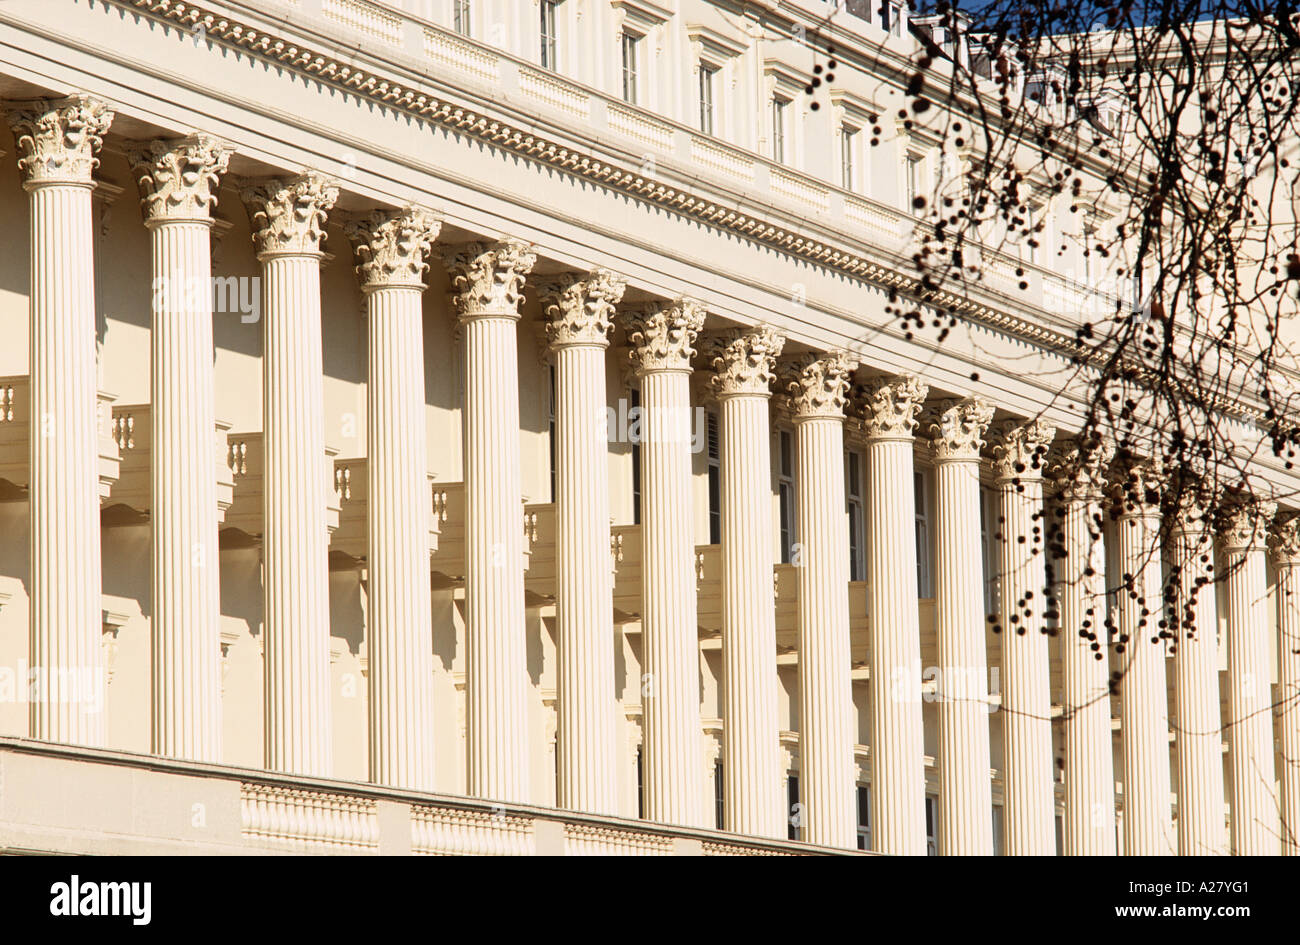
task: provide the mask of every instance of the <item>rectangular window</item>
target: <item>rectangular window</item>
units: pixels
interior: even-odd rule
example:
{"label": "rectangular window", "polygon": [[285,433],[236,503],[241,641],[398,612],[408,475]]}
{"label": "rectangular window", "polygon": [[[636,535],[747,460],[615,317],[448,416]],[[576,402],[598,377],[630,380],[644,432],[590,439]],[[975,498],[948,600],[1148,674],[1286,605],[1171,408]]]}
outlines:
{"label": "rectangular window", "polygon": [[994,805],[992,809],[992,818],[993,852],[995,856],[999,856],[1003,855],[1004,844],[1003,839],[1003,809],[1001,805]]}
{"label": "rectangular window", "polygon": [[[633,503],[633,524],[640,525],[642,520],[641,449],[639,436],[631,444],[632,483]],[[640,415],[640,396],[639,389],[632,388],[629,393],[630,414],[633,409]],[[644,430],[644,419],[642,419],[639,429]]]}
{"label": "rectangular window", "polygon": [[706,417],[707,431],[708,488],[709,531],[709,544],[721,544],[721,483],[719,419],[715,412],[709,411]]}
{"label": "rectangular window", "polygon": [[549,368],[548,432],[550,492],[551,502],[557,501],[557,391],[556,368],[552,364]]}
{"label": "rectangular window", "polygon": [[637,787],[637,815],[638,819],[644,819],[645,815],[644,810],[644,792],[643,749],[638,745],[636,757]]}
{"label": "rectangular window", "polygon": [[774,96],[771,103],[772,141],[772,160],[779,164],[785,163],[786,159],[787,120],[789,101],[779,96]]}
{"label": "rectangular window", "polygon": [[997,520],[997,491],[980,486],[981,538],[983,553],[985,600],[986,615],[995,615],[998,607],[998,551],[995,539],[995,531],[990,529],[990,524]]}
{"label": "rectangular window", "polygon": [[638,100],[638,57],[640,41],[640,36],[625,31],[622,35],[622,89],[623,99],[629,103],[636,104]]}
{"label": "rectangular window", "polygon": [[725,829],[724,784],[724,771],[722,762],[716,762],[714,772],[714,800],[716,829],[721,830]]}
{"label": "rectangular window", "polygon": [[470,0],[453,0],[453,27],[456,33],[466,36],[471,35],[470,5]]}
{"label": "rectangular window", "polygon": [[926,856],[937,856],[937,796],[927,795],[925,799],[926,839]]}
{"label": "rectangular window", "polygon": [[918,597],[927,598],[932,596],[930,589],[929,544],[929,525],[928,478],[924,470],[915,470],[914,475],[915,507],[915,550],[917,563]]}
{"label": "rectangular window", "polygon": [[917,207],[917,201],[921,194],[921,158],[914,154],[908,154],[905,161],[905,170],[906,178],[905,187],[906,205],[905,210],[912,213]]}
{"label": "rectangular window", "polygon": [[554,70],[558,69],[557,54],[557,44],[556,15],[560,0],[540,0],[540,63],[543,68]]}
{"label": "rectangular window", "polygon": [[797,775],[788,775],[787,780],[787,816],[788,826],[787,830],[788,840],[801,840],[801,808],[799,798],[799,781]]}
{"label": "rectangular window", "polygon": [[855,452],[846,452],[846,492],[848,519],[848,530],[850,557],[850,581],[865,581],[865,564],[863,558],[863,510],[859,454]]}
{"label": "rectangular window", "polygon": [[714,135],[715,113],[715,107],[714,103],[717,67],[712,65],[701,62],[699,66],[699,108],[700,130],[706,134]]}
{"label": "rectangular window", "polygon": [[841,185],[844,189],[852,191],[856,190],[856,153],[858,142],[858,130],[852,126],[844,125],[841,130]]}
{"label": "rectangular window", "polygon": [[795,517],[794,468],[792,436],[788,431],[778,431],[778,474],[779,519],[781,563],[790,563],[797,538]]}
{"label": "rectangular window", "polygon": [[863,785],[857,785],[857,849],[865,851],[871,849],[870,791],[870,787]]}
{"label": "rectangular window", "polygon": [[882,0],[880,9],[882,29],[894,36],[901,36],[902,18],[902,9],[900,5]]}

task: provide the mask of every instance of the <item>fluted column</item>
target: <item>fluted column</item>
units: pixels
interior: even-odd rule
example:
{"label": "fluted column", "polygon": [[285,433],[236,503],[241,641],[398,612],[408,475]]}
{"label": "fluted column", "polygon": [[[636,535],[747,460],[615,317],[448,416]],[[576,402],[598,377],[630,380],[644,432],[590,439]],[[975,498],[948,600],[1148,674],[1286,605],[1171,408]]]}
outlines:
{"label": "fluted column", "polygon": [[642,546],[642,656],[647,685],[643,687],[643,784],[647,820],[699,827],[712,826],[711,808],[706,815],[702,786],[698,632],[692,508],[690,372],[695,340],[704,323],[704,308],[692,300],[680,299],[630,313],[626,328],[632,365],[641,382]]}
{"label": "fluted column", "polygon": [[330,775],[332,763],[326,498],[324,438],[320,271],[324,219],[339,195],[336,185],[313,173],[290,179],[249,182],[242,191],[252,222],[263,284],[264,588],[265,756],[268,769],[309,775]]}
{"label": "fluted column", "polygon": [[518,240],[507,240],[491,244],[473,243],[454,251],[447,259],[458,314],[465,336],[464,466],[467,502],[466,553],[466,593],[467,685],[470,795],[504,801],[523,802],[529,800],[527,695],[528,691],[524,603],[522,499],[517,348],[517,326],[524,279],[537,260],[531,248]]}
{"label": "fluted column", "polygon": [[441,225],[427,210],[408,208],[396,212],[374,211],[346,226],[360,262],[357,268],[367,308],[367,542],[368,596],[366,645],[368,668],[369,772],[372,783],[431,792],[435,787],[432,630],[429,572],[428,522],[420,512],[429,508],[427,468],[422,301],[427,256]]}
{"label": "fluted column", "polygon": [[939,771],[940,775],[938,848],[941,855],[993,855],[990,747],[980,513],[980,451],[994,412],[992,405],[980,398],[944,402],[929,428],[936,461],[937,502],[936,635],[938,662]]}
{"label": "fluted column", "polygon": [[1040,420],[1002,425],[994,445],[994,473],[999,495],[998,550],[1000,584],[998,620],[1002,638],[1004,813],[1005,851],[1006,855],[1054,855],[1055,833],[1049,651],[1045,619],[1047,610],[1045,518],[1043,510],[1043,478],[1046,454],[1054,436],[1054,428]]}
{"label": "fluted column", "polygon": [[873,382],[866,390],[862,416],[866,445],[868,496],[868,589],[872,828],[873,844],[878,852],[896,855],[926,855],[924,758],[914,492],[913,433],[928,388],[917,377],[908,375]]}
{"label": "fluted column", "polygon": [[810,843],[849,848],[856,848],[855,722],[852,704],[848,585],[849,577],[848,542],[844,511],[844,421],[851,363],[843,353],[802,355],[785,366],[783,374],[797,441],[797,528],[801,553],[798,565],[798,657],[800,705],[800,799],[803,809],[803,838]]}
{"label": "fluted column", "polygon": [[18,165],[30,202],[30,585],[30,662],[39,683],[28,708],[32,738],[93,746],[103,745],[105,734],[103,707],[106,682],[102,663],[101,560],[98,475],[96,325],[94,302],[94,241],[91,211],[92,176],[98,150],[114,116],[104,104],[86,97],[12,104],[9,118],[20,154]]}
{"label": "fluted column", "polygon": [[219,176],[226,170],[231,152],[210,137],[198,136],[178,141],[155,141],[133,148],[129,155],[144,205],[146,227],[151,231],[153,286],[151,338],[152,584],[152,751],[161,755],[212,762],[221,762],[220,621],[216,483],[213,471],[214,392],[210,232]]}
{"label": "fluted column", "polygon": [[780,353],[785,340],[768,328],[736,330],[714,340],[712,383],[722,407],[722,547],[723,751],[726,830],[754,836],[784,837],[786,826],[779,747],[771,498],[769,399],[775,359]]}
{"label": "fluted column", "polygon": [[1273,559],[1276,570],[1277,621],[1279,636],[1279,688],[1277,702],[1279,719],[1281,800],[1280,819],[1281,847],[1283,855],[1300,856],[1300,518],[1293,513],[1277,521],[1272,538]]}
{"label": "fluted column", "polygon": [[1070,856],[1114,856],[1116,851],[1115,791],[1109,684],[1109,641],[1105,627],[1107,607],[1105,593],[1106,557],[1103,533],[1104,470],[1112,457],[1112,450],[1101,442],[1085,440],[1068,446],[1050,472],[1060,495],[1061,517],[1057,581],[1060,616],[1060,656],[1063,674],[1064,784],[1063,854]]}
{"label": "fluted column", "polygon": [[1176,762],[1178,770],[1178,851],[1180,855],[1224,855],[1227,851],[1225,818],[1218,654],[1218,622],[1212,532],[1202,514],[1209,505],[1197,491],[1190,488],[1173,514],[1171,525],[1171,561],[1178,577],[1174,632]]}
{"label": "fluted column", "polygon": [[611,814],[618,810],[614,722],[619,708],[615,694],[608,480],[608,437],[605,427],[606,392],[605,359],[613,312],[624,292],[625,280],[604,269],[581,275],[568,274],[542,288],[545,327],[556,366],[557,488],[557,674],[558,806],[582,811]]}
{"label": "fluted column", "polygon": [[1227,608],[1229,743],[1231,790],[1231,848],[1233,855],[1278,855],[1280,851],[1280,820],[1274,761],[1273,712],[1270,681],[1265,546],[1268,524],[1277,508],[1273,502],[1261,501],[1228,509],[1221,539],[1225,553]]}
{"label": "fluted column", "polygon": [[1168,707],[1165,632],[1159,626],[1163,596],[1162,563],[1159,542],[1161,493],[1164,486],[1163,474],[1153,462],[1130,463],[1122,482],[1117,483],[1115,501],[1120,507],[1118,526],[1122,580],[1119,589],[1119,636],[1116,648],[1119,662],[1123,758],[1125,855],[1172,855],[1176,846],[1171,823]]}

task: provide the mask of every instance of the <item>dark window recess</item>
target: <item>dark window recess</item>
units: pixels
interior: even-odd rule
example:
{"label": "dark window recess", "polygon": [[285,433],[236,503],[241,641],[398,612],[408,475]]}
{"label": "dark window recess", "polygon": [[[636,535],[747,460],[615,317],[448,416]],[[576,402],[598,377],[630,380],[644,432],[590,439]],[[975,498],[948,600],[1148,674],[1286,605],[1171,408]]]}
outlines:
{"label": "dark window recess", "polygon": [[707,414],[708,484],[709,520],[710,544],[721,544],[721,495],[719,423],[717,415],[711,412]]}
{"label": "dark window recess", "polygon": [[724,788],[724,770],[721,762],[716,762],[714,774],[715,791],[714,792],[716,827],[719,831],[725,829]]}
{"label": "dark window recess", "polygon": [[[639,525],[642,521],[642,493],[641,446],[639,436],[632,442],[631,449],[633,505],[633,524]],[[629,394],[629,400],[630,408],[637,410],[640,414],[640,395],[638,389],[632,388]],[[642,417],[638,428],[644,433],[644,417]]]}
{"label": "dark window recess", "polygon": [[787,797],[788,809],[787,813],[788,829],[788,840],[799,840],[801,832],[801,813],[799,797],[799,785],[798,776],[790,775],[787,779]]}

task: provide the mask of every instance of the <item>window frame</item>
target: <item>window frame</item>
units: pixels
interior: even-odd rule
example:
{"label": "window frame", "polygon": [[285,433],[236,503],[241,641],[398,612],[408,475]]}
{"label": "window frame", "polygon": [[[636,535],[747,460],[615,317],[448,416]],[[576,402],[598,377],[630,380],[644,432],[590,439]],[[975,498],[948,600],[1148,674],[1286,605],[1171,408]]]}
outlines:
{"label": "window frame", "polygon": [[641,91],[640,48],[645,36],[637,31],[624,27],[620,34],[621,87],[622,98],[627,104],[637,105],[641,103]]}
{"label": "window frame", "polygon": [[698,64],[697,99],[699,131],[704,134],[717,137],[717,81],[723,67],[711,61],[701,58]]}
{"label": "window frame", "polygon": [[721,544],[721,422],[717,410],[709,410],[705,412],[706,467],[708,506],[709,544]]}
{"label": "window frame", "polygon": [[791,564],[798,541],[797,519],[796,462],[797,447],[794,432],[780,427],[776,432],[777,438],[778,526],[778,538],[780,546],[780,563]]}
{"label": "window frame", "polygon": [[848,516],[849,576],[850,581],[862,581],[866,580],[864,498],[862,484],[862,473],[864,465],[857,450],[847,449],[845,455],[846,511]]}
{"label": "window frame", "polygon": [[559,72],[558,12],[562,0],[539,0],[539,63],[542,68],[554,72]]}

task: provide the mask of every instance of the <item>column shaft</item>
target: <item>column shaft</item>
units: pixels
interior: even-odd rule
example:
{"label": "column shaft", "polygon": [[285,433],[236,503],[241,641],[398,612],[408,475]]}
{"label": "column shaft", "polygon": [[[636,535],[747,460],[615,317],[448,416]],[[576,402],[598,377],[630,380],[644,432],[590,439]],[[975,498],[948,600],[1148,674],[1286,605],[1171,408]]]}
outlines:
{"label": "column shaft", "polygon": [[936,594],[940,789],[939,794],[939,854],[988,856],[993,854],[989,716],[985,643],[984,594],[981,563],[979,458],[977,452],[969,458],[941,460],[937,464],[937,543]]}
{"label": "column shaft", "polygon": [[1296,529],[1300,521],[1292,517],[1279,525],[1275,560],[1277,567],[1277,618],[1279,637],[1279,689],[1278,693],[1281,781],[1280,831],[1283,855],[1300,856],[1300,580],[1300,530]]}
{"label": "column shaft", "polygon": [[427,458],[421,288],[408,286],[388,286],[371,289],[367,294],[368,350],[367,449],[368,619],[367,636],[371,781],[424,792],[434,790],[432,629],[429,564]]}
{"label": "column shaft", "polygon": [[844,477],[843,419],[839,417],[809,417],[796,420],[797,453],[797,525],[802,558],[798,572],[798,594],[801,794],[806,841],[824,845],[851,848],[856,847],[855,768],[848,593],[848,544],[844,511],[845,482]]}
{"label": "column shaft", "polygon": [[209,221],[155,221],[151,224],[154,291],[152,334],[152,434],[153,706],[152,751],[165,756],[221,762],[220,635],[216,486],[213,465],[214,411],[210,225]]}
{"label": "column shaft", "polygon": [[1157,507],[1138,503],[1131,506],[1119,520],[1120,555],[1126,580],[1120,587],[1119,630],[1123,650],[1120,658],[1121,730],[1123,749],[1125,855],[1169,855],[1175,847],[1171,821],[1169,735],[1165,645],[1157,625],[1162,601],[1162,565],[1158,543],[1160,521]]}
{"label": "column shaft", "polygon": [[723,572],[722,607],[724,718],[723,744],[725,821],[727,830],[754,836],[781,837],[785,835],[783,773],[780,769],[774,595],[768,395],[737,394],[722,397],[722,544]]}
{"label": "column shaft", "polygon": [[1218,627],[1216,589],[1211,568],[1213,550],[1210,537],[1201,523],[1179,523],[1172,533],[1172,560],[1179,569],[1178,626],[1174,659],[1177,767],[1178,771],[1178,851],[1180,855],[1224,855],[1227,851],[1226,841],[1218,652]]}
{"label": "column shaft", "polygon": [[618,807],[614,723],[619,706],[615,696],[608,482],[608,449],[604,418],[605,396],[604,345],[566,344],[555,349],[557,373],[557,610],[559,806],[594,813],[614,814]]}

